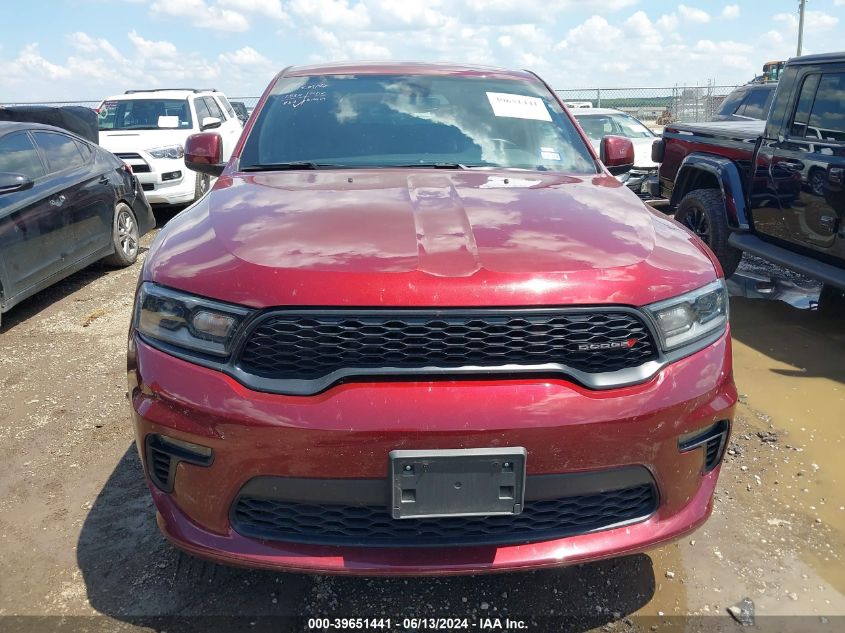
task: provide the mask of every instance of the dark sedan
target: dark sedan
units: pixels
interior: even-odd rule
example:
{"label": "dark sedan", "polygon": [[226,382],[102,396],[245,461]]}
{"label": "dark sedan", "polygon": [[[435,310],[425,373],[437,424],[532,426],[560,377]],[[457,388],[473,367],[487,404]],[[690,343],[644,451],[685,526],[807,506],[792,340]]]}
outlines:
{"label": "dark sedan", "polygon": [[111,153],[76,135],[56,127],[32,123],[0,122],[0,315],[22,300],[101,258],[116,266],[129,266],[136,260],[139,249],[139,237],[155,227],[155,220],[150,207],[129,168]]}

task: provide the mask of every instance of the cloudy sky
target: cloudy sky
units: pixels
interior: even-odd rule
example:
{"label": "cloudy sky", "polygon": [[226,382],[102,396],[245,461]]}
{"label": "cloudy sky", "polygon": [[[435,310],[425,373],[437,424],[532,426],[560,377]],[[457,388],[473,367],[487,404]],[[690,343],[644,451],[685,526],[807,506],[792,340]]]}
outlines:
{"label": "cloudy sky", "polygon": [[[726,84],[741,83],[758,74],[763,62],[796,54],[798,0],[685,0],[684,4],[653,0],[4,0],[0,37],[0,102],[39,100],[92,100],[133,87],[214,86],[233,96],[259,95],[275,72],[288,65],[343,59],[449,60],[535,69],[556,88],[663,86],[712,80]],[[827,52],[845,48],[845,0],[810,0],[805,29],[804,53]]]}

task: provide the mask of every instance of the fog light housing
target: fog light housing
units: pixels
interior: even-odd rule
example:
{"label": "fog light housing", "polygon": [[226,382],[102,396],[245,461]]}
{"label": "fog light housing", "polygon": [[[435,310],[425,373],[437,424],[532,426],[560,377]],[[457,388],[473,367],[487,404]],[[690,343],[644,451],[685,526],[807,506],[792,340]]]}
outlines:
{"label": "fog light housing", "polygon": [[727,420],[722,420],[705,429],[681,436],[678,441],[678,448],[681,453],[690,452],[704,446],[704,462],[703,473],[711,472],[722,460],[727,444],[731,422]]}
{"label": "fog light housing", "polygon": [[169,181],[176,180],[182,177],[182,172],[179,170],[170,172],[166,172],[162,174],[162,181],[164,182]]}
{"label": "fog light housing", "polygon": [[208,467],[213,463],[213,452],[211,448],[171,437],[157,434],[148,434],[145,440],[145,455],[148,475],[155,486],[164,492],[172,492],[174,486],[176,469],[179,462],[186,462],[197,466]]}

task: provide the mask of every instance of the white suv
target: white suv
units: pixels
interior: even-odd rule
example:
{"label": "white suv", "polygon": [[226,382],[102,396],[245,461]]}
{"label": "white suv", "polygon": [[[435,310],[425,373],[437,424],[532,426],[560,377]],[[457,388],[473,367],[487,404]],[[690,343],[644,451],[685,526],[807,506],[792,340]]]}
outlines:
{"label": "white suv", "polygon": [[98,108],[100,137],[100,144],[131,166],[150,203],[171,204],[189,203],[199,198],[210,188],[211,180],[209,176],[189,171],[184,164],[184,144],[189,135],[214,128],[223,139],[223,160],[228,160],[240,136],[243,126],[229,102],[223,94],[215,90],[177,89],[131,90],[123,94],[105,99]]}

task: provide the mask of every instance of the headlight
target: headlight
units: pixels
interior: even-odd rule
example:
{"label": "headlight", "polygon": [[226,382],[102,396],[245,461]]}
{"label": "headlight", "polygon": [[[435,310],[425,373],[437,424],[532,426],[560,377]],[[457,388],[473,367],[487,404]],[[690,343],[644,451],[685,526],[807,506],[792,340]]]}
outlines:
{"label": "headlight", "polygon": [[184,150],[183,146],[179,144],[167,146],[146,150],[152,157],[160,159],[163,158],[176,159],[184,157]]}
{"label": "headlight", "polygon": [[145,282],[139,287],[133,319],[134,328],[146,337],[182,348],[219,356],[227,356],[231,351],[230,344],[236,331],[250,311],[245,308],[191,295],[150,283]]}
{"label": "headlight", "polygon": [[728,295],[724,280],[719,279],[697,290],[647,306],[646,309],[656,324],[664,351],[668,351],[691,343],[711,333],[725,330],[728,318]]}

